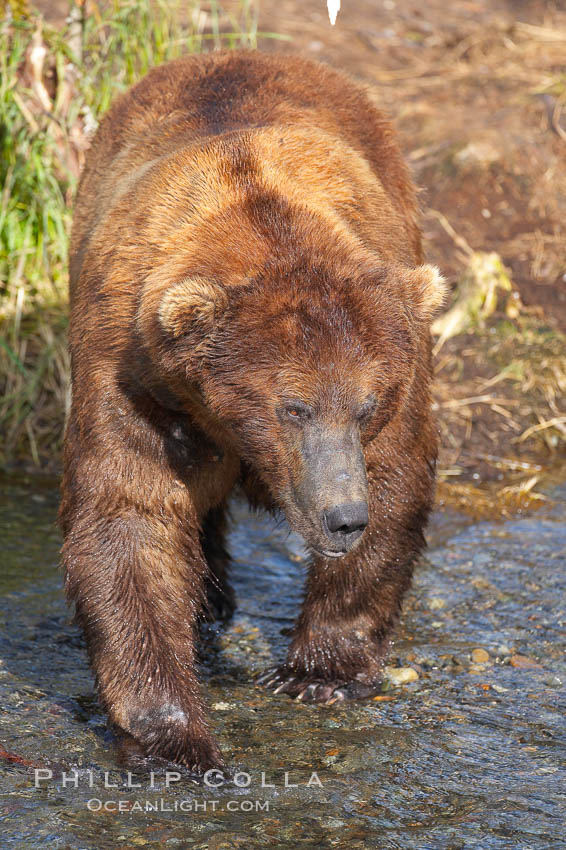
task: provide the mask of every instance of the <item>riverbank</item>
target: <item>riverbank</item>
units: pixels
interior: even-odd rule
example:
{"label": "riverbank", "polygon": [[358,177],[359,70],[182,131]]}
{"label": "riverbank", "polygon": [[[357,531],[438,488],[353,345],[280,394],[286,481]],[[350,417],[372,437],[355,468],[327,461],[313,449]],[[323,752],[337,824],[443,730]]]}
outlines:
{"label": "riverbank", "polygon": [[[506,0],[454,3],[449,9],[437,0],[418,11],[409,0],[376,3],[365,0],[345,1],[335,29],[329,26],[322,0],[227,2],[222,12],[213,4],[191,5],[182,15],[172,3],[157,3],[160,15],[150,14],[150,1],[88,4],[85,20],[65,22],[68,3],[37,0],[47,22],[31,16],[2,29],[4,65],[0,95],[3,126],[3,193],[0,219],[2,288],[0,297],[0,462],[6,468],[41,469],[57,473],[69,395],[66,344],[66,259],[73,193],[91,131],[111,99],[152,66],[187,50],[251,44],[266,50],[295,50],[344,69],[368,84],[376,101],[394,116],[408,160],[420,187],[427,257],[442,268],[453,288],[453,303],[435,330],[436,410],[442,438],[439,500],[479,511],[504,513],[539,506],[541,476],[564,456],[566,445],[566,241],[564,230],[565,177],[562,166],[566,143],[562,109],[566,96],[563,54],[566,43],[566,13],[545,3],[519,4]],[[261,35],[274,31],[288,41]]]}

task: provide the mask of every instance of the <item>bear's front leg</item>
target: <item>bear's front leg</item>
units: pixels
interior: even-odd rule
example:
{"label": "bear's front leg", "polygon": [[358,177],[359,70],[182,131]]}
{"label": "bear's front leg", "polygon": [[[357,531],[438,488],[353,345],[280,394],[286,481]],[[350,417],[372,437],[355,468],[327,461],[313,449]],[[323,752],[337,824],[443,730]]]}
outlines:
{"label": "bear's front leg", "polygon": [[[300,615],[292,633],[292,639],[285,664],[267,671],[257,680],[258,684],[309,702],[333,702],[340,699],[361,699],[378,693],[381,685],[381,671],[390,635],[400,612],[403,595],[410,583],[411,567],[396,565],[395,575],[382,574],[379,579],[368,563],[364,568],[360,562],[369,556],[355,553],[339,564],[317,558],[310,567],[305,598]],[[368,581],[371,571],[374,578]]]}
{"label": "bear's front leg", "polygon": [[111,453],[102,458],[83,447],[77,452],[68,447],[60,519],[65,538],[63,550],[67,596],[75,603],[77,616],[85,632],[90,659],[102,703],[111,721],[130,736],[127,740],[144,755],[160,757],[178,763],[199,774],[222,765],[221,753],[209,730],[196,672],[195,630],[204,600],[204,581],[207,568],[199,540],[199,524],[186,486],[168,468],[163,458],[142,457],[138,448]]}
{"label": "bear's front leg", "polygon": [[[278,693],[286,693],[303,701],[331,703],[340,700],[366,698],[380,691],[382,669],[391,634],[400,614],[403,597],[410,585],[414,561],[424,546],[423,530],[432,500],[432,468],[425,462],[422,475],[410,476],[395,475],[386,480],[368,469],[370,522],[360,543],[349,555],[339,559],[315,558],[310,566],[302,609],[294,629],[285,665],[268,670],[258,678],[257,683]],[[413,486],[410,500],[406,496]]]}

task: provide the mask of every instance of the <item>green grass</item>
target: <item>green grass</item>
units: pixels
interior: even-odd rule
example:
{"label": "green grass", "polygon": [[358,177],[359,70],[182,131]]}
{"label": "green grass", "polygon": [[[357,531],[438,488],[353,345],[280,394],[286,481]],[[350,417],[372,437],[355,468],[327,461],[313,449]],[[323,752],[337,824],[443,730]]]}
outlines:
{"label": "green grass", "polygon": [[[35,14],[0,25],[0,464],[5,466],[20,461],[56,466],[59,459],[69,395],[69,365],[66,347],[67,281],[67,257],[71,220],[71,206],[83,154],[80,149],[99,116],[107,109],[115,96],[142,77],[151,67],[186,53],[225,47],[256,47],[258,7],[254,0],[241,0],[237,15],[226,16],[214,0],[203,9],[195,2],[166,2],[162,0],[115,0],[100,7],[90,2],[88,17],[77,25],[66,24],[64,30],[49,29]],[[45,86],[43,93],[34,87],[26,57],[34,44],[46,50],[41,78]]]}

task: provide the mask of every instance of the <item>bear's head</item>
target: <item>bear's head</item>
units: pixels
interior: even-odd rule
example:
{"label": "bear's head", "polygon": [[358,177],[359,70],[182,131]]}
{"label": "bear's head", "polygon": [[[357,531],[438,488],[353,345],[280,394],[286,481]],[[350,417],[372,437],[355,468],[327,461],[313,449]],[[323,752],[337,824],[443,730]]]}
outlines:
{"label": "bear's head", "polygon": [[417,374],[426,380],[428,323],[444,297],[444,284],[436,269],[431,266],[374,268],[340,277],[322,266],[305,266],[285,270],[274,267],[251,279],[230,286],[197,274],[188,276],[161,292],[156,311],[160,356],[168,373],[180,376],[194,389],[193,415],[211,437],[234,450],[269,490],[274,503],[284,511],[292,528],[299,532],[313,551],[326,557],[341,557],[359,541],[368,522],[367,480],[364,447],[375,439],[406,403]]}

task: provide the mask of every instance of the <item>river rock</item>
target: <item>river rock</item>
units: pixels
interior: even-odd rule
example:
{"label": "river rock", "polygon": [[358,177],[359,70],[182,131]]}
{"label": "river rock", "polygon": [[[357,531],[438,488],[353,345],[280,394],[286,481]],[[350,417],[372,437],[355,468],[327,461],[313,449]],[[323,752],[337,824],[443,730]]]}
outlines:
{"label": "river rock", "polygon": [[471,657],[472,661],[476,664],[487,663],[490,659],[490,655],[485,649],[481,648],[476,648],[472,650]]}
{"label": "river rock", "polygon": [[509,663],[512,667],[520,669],[542,669],[541,665],[533,659],[519,654],[515,654],[511,656]]}
{"label": "river rock", "polygon": [[419,675],[415,669],[411,667],[385,667],[384,671],[385,675],[390,682],[395,685],[400,685],[416,681],[419,679]]}

